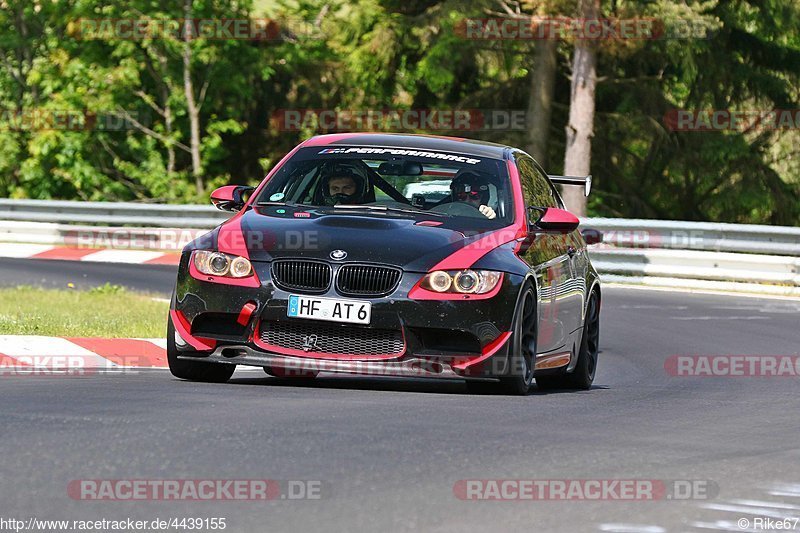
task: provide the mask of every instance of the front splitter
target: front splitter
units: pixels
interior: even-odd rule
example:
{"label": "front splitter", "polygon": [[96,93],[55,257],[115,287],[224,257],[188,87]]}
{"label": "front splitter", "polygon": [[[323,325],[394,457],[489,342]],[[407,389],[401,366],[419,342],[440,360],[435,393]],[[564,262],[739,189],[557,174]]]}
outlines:
{"label": "front splitter", "polygon": [[421,358],[409,358],[397,361],[337,360],[302,358],[262,352],[245,345],[219,346],[208,356],[198,357],[179,355],[177,359],[203,362],[277,368],[284,369],[287,376],[302,376],[312,372],[326,372],[378,376],[391,376],[497,382],[495,378],[476,378],[466,377],[456,373],[448,364]]}

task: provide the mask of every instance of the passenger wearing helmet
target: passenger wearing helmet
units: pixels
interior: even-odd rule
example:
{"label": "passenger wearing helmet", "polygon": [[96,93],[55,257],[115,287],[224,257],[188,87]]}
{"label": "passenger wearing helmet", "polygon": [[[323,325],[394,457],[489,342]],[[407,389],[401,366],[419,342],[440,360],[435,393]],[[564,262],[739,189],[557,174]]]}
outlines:
{"label": "passenger wearing helmet", "polygon": [[453,201],[467,203],[478,209],[483,215],[489,219],[496,219],[496,212],[488,204],[490,195],[488,181],[477,173],[472,171],[459,171],[451,183],[450,187]]}
{"label": "passenger wearing helmet", "polygon": [[324,204],[330,206],[342,204],[349,205],[362,203],[366,195],[366,183],[364,178],[348,167],[336,167],[328,177],[323,179],[322,188],[322,193]]}

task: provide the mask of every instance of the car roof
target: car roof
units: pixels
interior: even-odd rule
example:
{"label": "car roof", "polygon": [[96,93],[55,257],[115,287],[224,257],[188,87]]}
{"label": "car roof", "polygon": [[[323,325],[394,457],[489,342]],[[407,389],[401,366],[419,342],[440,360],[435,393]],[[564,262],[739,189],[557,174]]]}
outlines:
{"label": "car roof", "polygon": [[451,137],[413,134],[371,133],[347,133],[343,134],[332,134],[316,136],[304,142],[302,146],[326,146],[337,145],[367,147],[380,147],[410,149],[419,149],[455,153],[465,155],[499,159],[506,159],[507,151],[513,148],[505,145],[470,139]]}

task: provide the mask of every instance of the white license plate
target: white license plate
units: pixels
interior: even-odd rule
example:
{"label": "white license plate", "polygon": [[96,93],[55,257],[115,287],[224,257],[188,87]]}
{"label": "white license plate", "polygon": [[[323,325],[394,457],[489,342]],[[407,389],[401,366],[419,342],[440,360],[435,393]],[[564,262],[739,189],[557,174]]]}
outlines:
{"label": "white license plate", "polygon": [[369,324],[371,317],[371,302],[292,295],[290,295],[288,304],[287,315],[291,317],[363,324]]}

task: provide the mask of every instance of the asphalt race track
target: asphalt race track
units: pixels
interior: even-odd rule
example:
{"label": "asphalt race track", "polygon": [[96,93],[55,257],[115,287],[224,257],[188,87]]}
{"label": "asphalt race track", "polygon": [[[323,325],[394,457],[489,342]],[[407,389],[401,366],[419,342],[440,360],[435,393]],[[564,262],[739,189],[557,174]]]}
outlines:
{"label": "asphalt race track", "polygon": [[[594,390],[579,393],[534,391],[526,397],[467,396],[461,383],[325,376],[308,385],[266,377],[261,371],[238,371],[226,386],[175,381],[165,370],[122,375],[2,377],[0,496],[4,517],[79,520],[139,518],[226,517],[228,532],[261,531],[618,531],[622,532],[747,531],[736,523],[746,518],[754,531],[757,518],[800,517],[799,377],[673,377],[664,368],[670,355],[798,355],[800,351],[800,302],[613,288],[604,290],[600,364]],[[68,497],[68,483],[83,479],[255,479],[319,481],[320,499],[253,501],[81,501]],[[603,480],[681,480],[710,489],[711,497],[649,501],[463,501],[453,493],[457,481],[470,479]],[[110,282],[161,293],[171,291],[173,268],[0,260],[0,277],[7,286],[21,283],[61,286],[70,281],[88,286]]]}
{"label": "asphalt race track", "polygon": [[22,285],[29,285],[47,288],[66,288],[70,282],[78,289],[82,290],[104,285],[106,283],[121,285],[133,290],[156,293],[169,296],[175,283],[176,267],[168,265],[159,265],[117,264],[65,261],[56,260],[0,258],[0,286],[10,287]]}

